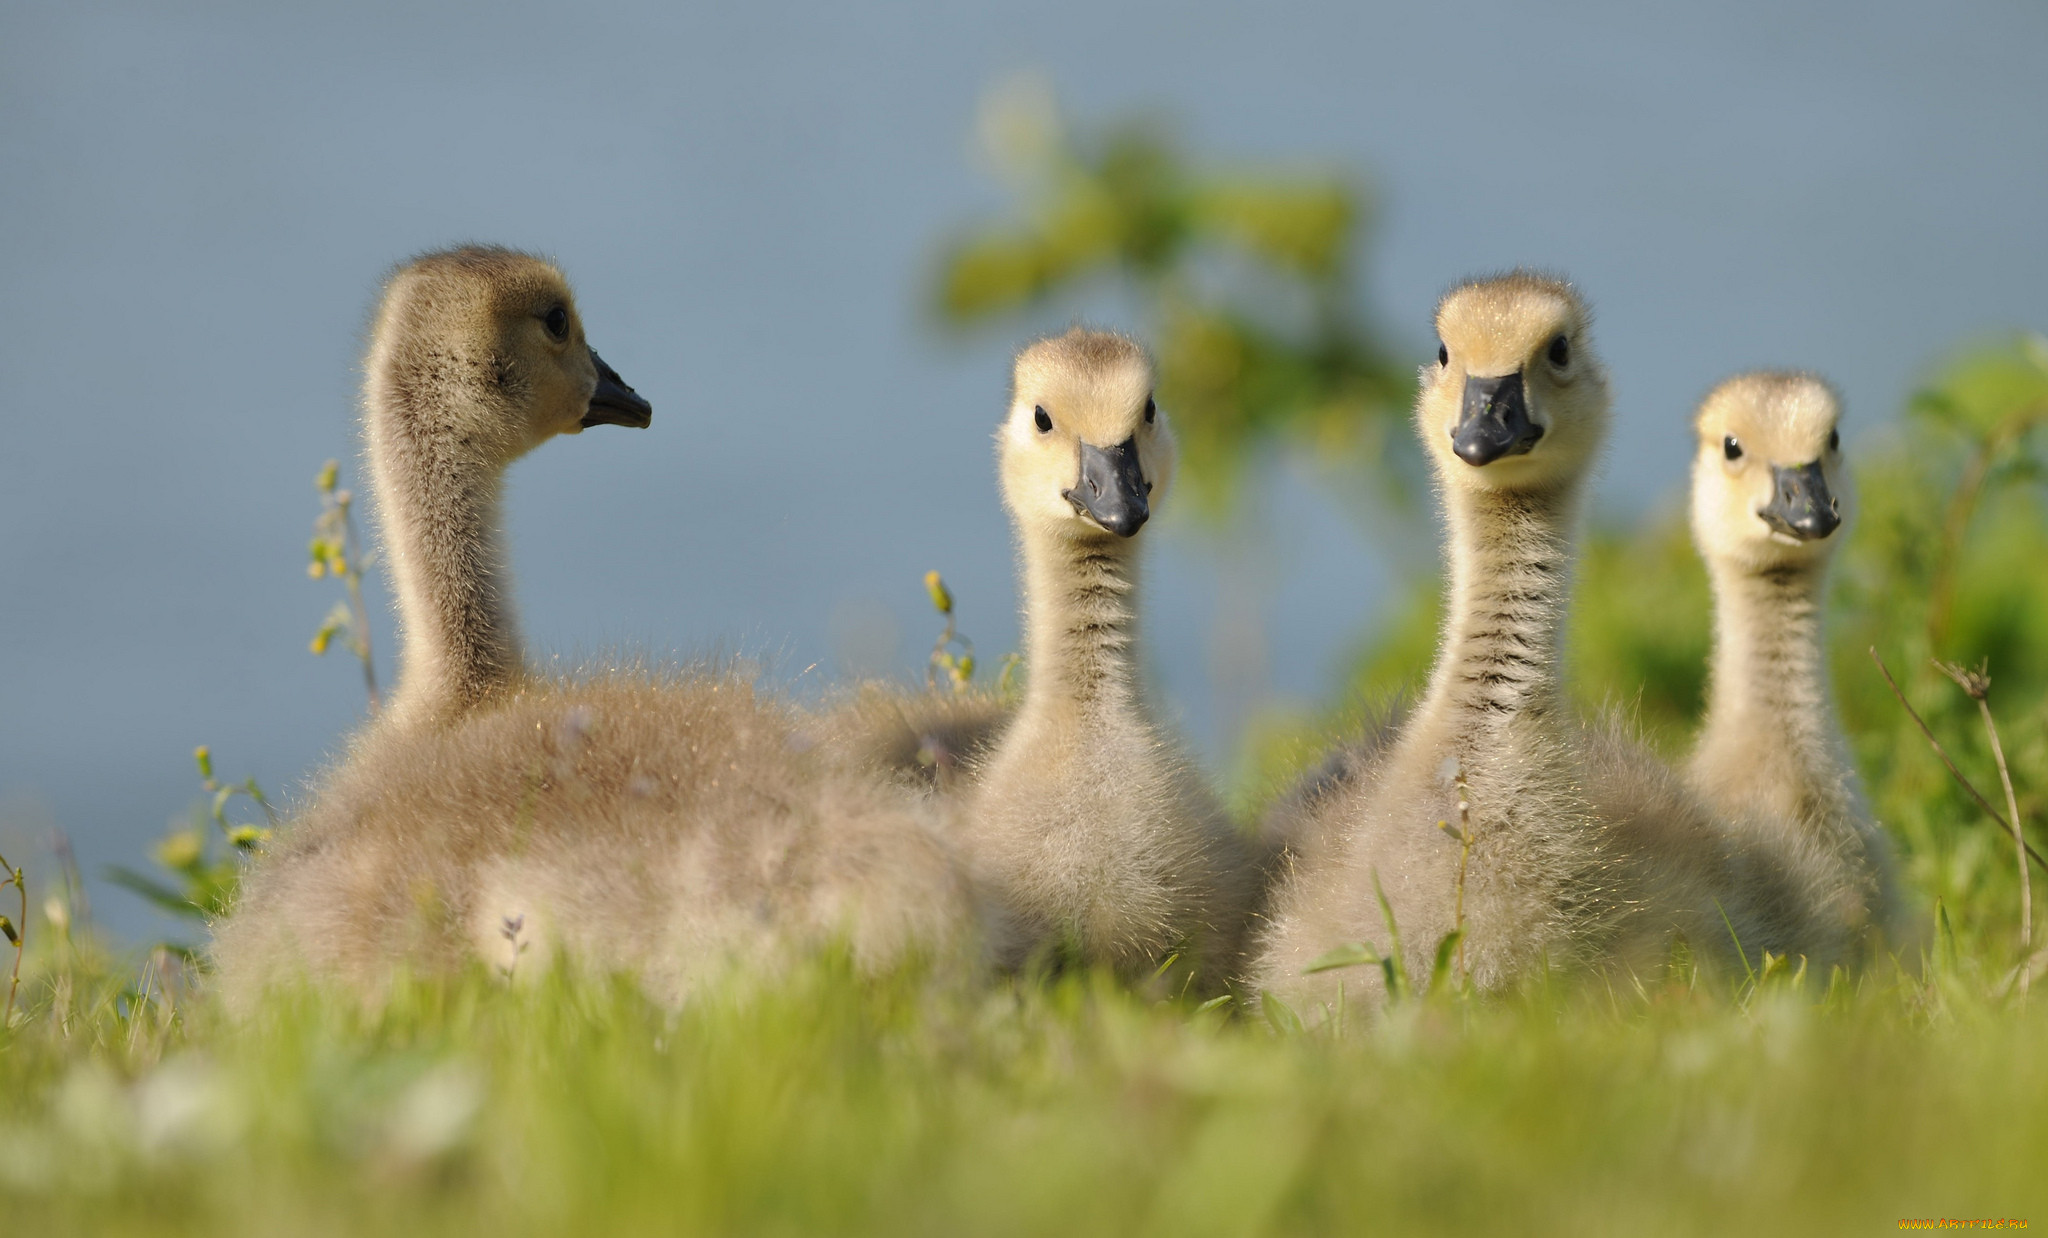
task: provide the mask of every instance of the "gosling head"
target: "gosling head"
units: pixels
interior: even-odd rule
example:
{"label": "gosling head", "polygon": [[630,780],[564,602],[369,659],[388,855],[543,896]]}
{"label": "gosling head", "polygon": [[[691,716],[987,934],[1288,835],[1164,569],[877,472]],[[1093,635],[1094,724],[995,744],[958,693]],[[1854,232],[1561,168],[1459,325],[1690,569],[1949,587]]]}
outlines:
{"label": "gosling head", "polygon": [[424,255],[399,268],[389,279],[375,326],[369,366],[372,403],[391,402],[411,417],[462,416],[461,441],[474,444],[504,464],[553,437],[606,423],[645,428],[651,422],[651,406],[589,347],[568,281],[552,262],[500,248],[466,247]]}
{"label": "gosling head", "polygon": [[1694,419],[1697,438],[1692,494],[1692,521],[1696,540],[1705,558],[1757,570],[1822,561],[1831,553],[1840,524],[1843,483],[1839,434],[1840,404],[1834,392],[1820,379],[1803,373],[1743,374],[1723,382],[1706,397]]}
{"label": "gosling head", "polygon": [[1012,404],[998,435],[999,470],[1006,505],[1022,529],[1070,540],[1132,538],[1145,523],[1171,480],[1176,450],[1164,415],[1153,400],[1154,370],[1141,346],[1122,335],[1075,328],[1027,347],[1015,361]]}
{"label": "gosling head", "polygon": [[1423,369],[1417,412],[1420,435],[1446,485],[1477,490],[1543,490],[1569,482],[1583,473],[1603,438],[1609,407],[1606,376],[1589,342],[1589,311],[1574,290],[1562,280],[1521,272],[1465,284],[1450,291],[1435,314],[1439,343],[1436,364]]}

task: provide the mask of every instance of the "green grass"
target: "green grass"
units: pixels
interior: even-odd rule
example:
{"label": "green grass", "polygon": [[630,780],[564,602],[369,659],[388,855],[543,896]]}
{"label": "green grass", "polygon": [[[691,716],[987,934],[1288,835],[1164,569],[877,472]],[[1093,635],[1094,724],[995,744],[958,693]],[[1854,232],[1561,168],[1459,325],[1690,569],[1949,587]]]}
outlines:
{"label": "green grass", "polygon": [[[1966,950],[1919,980],[1895,972],[1823,995],[1778,979],[1741,993],[1704,993],[1670,981],[1623,993],[1558,987],[1501,1000],[1410,1003],[1387,1019],[1338,1034],[1278,1032],[1262,1019],[1151,1002],[1092,975],[964,988],[909,974],[866,980],[830,959],[772,986],[717,991],[676,1016],[651,1008],[625,986],[556,978],[509,989],[491,977],[412,988],[376,1017],[298,994],[246,1026],[229,1025],[203,997],[123,1002],[82,964],[32,977],[28,1020],[0,1037],[0,1209],[10,1234],[709,1233],[1068,1234],[1873,1232],[1906,1217],[2048,1217],[2048,1013],[1998,1003]],[[51,982],[70,977],[69,1012],[57,1010]]]}

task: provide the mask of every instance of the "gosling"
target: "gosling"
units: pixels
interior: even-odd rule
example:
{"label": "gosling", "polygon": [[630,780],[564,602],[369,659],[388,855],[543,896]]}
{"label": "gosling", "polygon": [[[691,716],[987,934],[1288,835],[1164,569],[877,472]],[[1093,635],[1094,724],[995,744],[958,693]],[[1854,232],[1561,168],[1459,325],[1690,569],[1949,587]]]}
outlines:
{"label": "gosling", "polygon": [[504,249],[467,248],[423,256],[390,277],[370,345],[364,409],[373,487],[404,633],[400,684],[386,715],[365,727],[304,809],[248,874],[237,906],[215,933],[219,979],[232,1008],[251,1010],[270,986],[310,979],[380,1000],[398,973],[440,974],[478,965],[529,978],[562,959],[590,971],[631,973],[659,1000],[678,1004],[705,979],[739,969],[765,974],[815,949],[843,942],[862,966],[881,968],[916,954],[955,957],[973,941],[979,916],[962,870],[931,815],[908,797],[805,747],[791,711],[730,671],[613,666],[581,679],[537,674],[522,663],[498,516],[502,474],[514,459],[554,436],[609,422],[646,426],[651,409],[591,352],[566,279],[548,262]]}
{"label": "gosling", "polygon": [[1141,347],[1123,336],[1077,328],[1026,347],[1016,359],[1011,408],[996,437],[1001,490],[1019,543],[1027,680],[1023,701],[992,752],[972,771],[962,839],[973,870],[1016,929],[1010,965],[1044,950],[1130,975],[1146,975],[1176,956],[1180,984],[1217,991],[1240,972],[1241,937],[1256,878],[1248,848],[1184,750],[1154,716],[1141,664],[1138,617],[1138,536],[1172,481],[1174,439],[1153,397],[1154,369]]}
{"label": "gosling", "polygon": [[1800,373],[1750,373],[1729,379],[1711,392],[1697,411],[1691,511],[1693,534],[1712,581],[1716,623],[1705,724],[1687,771],[1690,783],[1715,809],[1752,824],[1758,849],[1777,853],[1822,936],[1802,946],[1815,959],[1853,961],[1860,949],[1900,943],[1904,935],[1890,846],[1862,804],[1832,705],[1821,628],[1827,569],[1840,538],[1844,484],[1837,395],[1820,379]]}

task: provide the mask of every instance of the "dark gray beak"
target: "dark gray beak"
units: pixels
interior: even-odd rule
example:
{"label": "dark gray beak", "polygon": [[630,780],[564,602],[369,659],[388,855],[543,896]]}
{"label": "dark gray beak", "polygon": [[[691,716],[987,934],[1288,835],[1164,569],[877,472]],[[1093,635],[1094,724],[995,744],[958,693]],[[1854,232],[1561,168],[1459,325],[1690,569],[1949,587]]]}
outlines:
{"label": "dark gray beak", "polygon": [[1140,469],[1134,436],[1106,450],[1085,442],[1080,445],[1080,480],[1077,487],[1063,491],[1063,497],[1106,530],[1124,538],[1134,535],[1149,518],[1149,495],[1151,488]]}
{"label": "dark gray beak", "polygon": [[1840,525],[1839,500],[1832,495],[1823,474],[1821,462],[1817,461],[1794,467],[1772,465],[1774,492],[1771,502],[1756,513],[1774,530],[1803,541],[1826,538]]}
{"label": "dark gray beak", "polygon": [[1528,453],[1545,431],[1528,417],[1522,372],[1518,371],[1510,375],[1491,378],[1467,377],[1460,420],[1452,433],[1453,452],[1468,465],[1482,467],[1504,457]]}
{"label": "dark gray beak", "polygon": [[598,380],[586,414],[581,420],[581,426],[588,427],[604,424],[615,424],[644,429],[651,424],[652,405],[631,388],[593,349],[589,352],[596,368]]}

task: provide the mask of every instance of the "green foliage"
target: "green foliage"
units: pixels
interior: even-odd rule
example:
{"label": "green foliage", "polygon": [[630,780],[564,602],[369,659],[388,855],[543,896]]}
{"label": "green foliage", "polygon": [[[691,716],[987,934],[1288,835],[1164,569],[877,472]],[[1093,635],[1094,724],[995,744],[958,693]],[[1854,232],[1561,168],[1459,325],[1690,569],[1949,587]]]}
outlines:
{"label": "green foliage", "polygon": [[[1378,970],[1388,1009],[1398,1017],[1401,1005],[1417,996],[1407,972],[1395,917],[1375,874],[1374,890],[1384,918],[1390,944],[1386,953],[1365,941],[1344,943],[1324,953],[1302,970],[1306,974],[1366,966]],[[1443,935],[1438,941],[1424,994],[1440,1002],[1467,996],[1458,959],[1464,933],[1461,926]],[[1301,1019],[1273,994],[1265,994],[1262,1001],[1276,1004],[1298,1026]],[[1341,1031],[1344,1024],[1339,1010],[1337,1026]]]}
{"label": "green foliage", "polygon": [[309,648],[317,656],[323,656],[339,637],[361,666],[370,709],[374,713],[379,704],[368,615],[363,596],[363,583],[375,563],[374,554],[363,545],[352,516],[353,492],[339,488],[339,461],[327,460],[315,478],[321,501],[321,513],[316,517],[309,547],[308,575],[315,580],[331,576],[344,585],[344,598],[335,604],[313,636]]}
{"label": "green foliage", "polygon": [[1914,882],[1964,917],[2017,907],[2012,847],[1952,779],[1895,702],[1870,662],[1873,647],[1891,667],[1908,697],[1971,780],[1998,798],[1996,768],[1975,702],[1935,667],[1934,659],[1988,666],[1992,683],[1987,702],[1997,720],[2023,820],[2038,848],[2042,796],[2048,792],[2048,572],[2048,487],[2043,484],[2048,455],[2048,340],[2032,335],[1966,352],[1942,368],[1910,405],[1908,416],[1857,470],[1860,501],[1835,599],[1833,657],[1841,710],[1875,810],[1903,846]]}
{"label": "green foliage", "polygon": [[[954,597],[938,571],[932,570],[924,578],[925,591],[935,610],[945,621],[929,656],[926,675],[927,687],[936,689],[942,679],[957,694],[965,695],[973,690],[972,683],[977,665],[972,641],[958,631]],[[999,697],[1011,697],[1017,690],[1021,657],[1013,651],[1001,660],[993,692]]]}
{"label": "green foliage", "polygon": [[[153,857],[163,876],[155,877],[118,865],[108,868],[107,879],[138,894],[164,911],[202,923],[223,915],[232,904],[244,863],[268,841],[277,823],[277,814],[253,777],[228,785],[215,778],[209,746],[195,748],[194,758],[208,801],[193,807],[189,824],[166,835],[153,849]],[[228,811],[237,797],[246,799],[264,814],[262,825],[231,819]]]}
{"label": "green foliage", "polygon": [[[108,866],[106,878],[174,916],[203,923],[223,914],[232,904],[245,860],[263,846],[278,823],[276,813],[253,776],[232,785],[216,780],[209,747],[201,745],[193,753],[209,804],[193,808],[188,826],[172,830],[154,848],[151,856],[161,873],[153,876],[125,866]],[[315,580],[332,577],[343,585],[345,597],[334,606],[310,642],[311,652],[322,657],[339,638],[361,665],[370,710],[374,713],[379,704],[369,623],[361,586],[376,562],[374,555],[362,542],[353,520],[353,492],[339,487],[339,461],[329,459],[314,478],[322,509],[315,519],[308,552],[308,575]],[[245,798],[263,813],[263,824],[230,820],[226,812],[237,797]],[[197,958],[190,945],[165,943],[163,947]]]}
{"label": "green foliage", "polygon": [[946,322],[963,325],[999,319],[1094,290],[1113,290],[1133,298],[1160,367],[1159,400],[1170,411],[1183,452],[1183,475],[1201,510],[1224,514],[1249,455],[1279,435],[1309,442],[1324,454],[1358,453],[1367,460],[1380,458],[1390,426],[1401,425],[1414,389],[1411,371],[1357,313],[1358,242],[1367,229],[1370,205],[1362,187],[1342,176],[1216,170],[1190,161],[1162,125],[1135,119],[1072,131],[1063,123],[1048,93],[1025,82],[993,97],[982,122],[986,144],[1017,197],[1012,219],[964,231],[946,247],[934,284],[934,307]]}
{"label": "green foliage", "polygon": [[972,641],[958,632],[953,597],[939,572],[934,570],[926,574],[924,581],[928,595],[935,609],[944,618],[944,626],[928,659],[927,686],[935,688],[942,676],[956,693],[968,692],[976,667]]}

